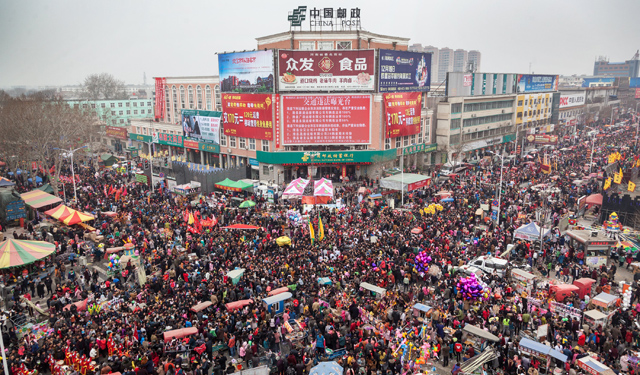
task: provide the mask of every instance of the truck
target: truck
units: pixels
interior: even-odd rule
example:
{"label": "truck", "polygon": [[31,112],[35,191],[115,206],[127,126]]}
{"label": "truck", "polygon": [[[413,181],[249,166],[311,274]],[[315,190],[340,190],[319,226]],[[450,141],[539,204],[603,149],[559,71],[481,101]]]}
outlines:
{"label": "truck", "polygon": [[11,189],[12,190],[6,190],[0,191],[0,219],[7,223],[18,220],[22,218],[26,218],[26,213],[24,201],[20,197],[20,196],[15,190]]}

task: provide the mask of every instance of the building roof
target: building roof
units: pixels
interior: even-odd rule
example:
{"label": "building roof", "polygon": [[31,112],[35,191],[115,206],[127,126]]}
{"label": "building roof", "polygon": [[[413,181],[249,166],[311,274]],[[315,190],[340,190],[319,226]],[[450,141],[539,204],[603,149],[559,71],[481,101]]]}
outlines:
{"label": "building roof", "polygon": [[371,37],[373,42],[387,42],[385,43],[399,42],[404,45],[408,45],[410,38],[400,37],[378,34],[363,30],[348,30],[324,31],[289,31],[255,38],[259,44],[272,43],[291,39],[292,35],[294,39],[308,40],[313,39],[319,40],[326,39],[335,39],[336,37],[357,39],[358,37],[365,40]]}

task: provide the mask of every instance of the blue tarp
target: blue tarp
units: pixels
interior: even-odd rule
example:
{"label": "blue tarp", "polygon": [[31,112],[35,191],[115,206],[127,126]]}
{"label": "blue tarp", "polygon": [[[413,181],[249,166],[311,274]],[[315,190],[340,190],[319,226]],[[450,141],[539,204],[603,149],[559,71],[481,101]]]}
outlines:
{"label": "blue tarp", "polygon": [[318,278],[318,283],[321,285],[331,285],[332,283],[331,279],[327,277],[321,277],[323,278]]}
{"label": "blue tarp", "polygon": [[425,312],[425,313],[431,310],[432,308],[429,306],[419,303],[418,303],[413,306],[413,309],[417,309],[417,310]]}
{"label": "blue tarp", "polygon": [[562,353],[548,346],[532,340],[526,338],[522,338],[519,345],[527,349],[543,354],[548,355],[559,360],[563,362],[567,362],[568,357]]}

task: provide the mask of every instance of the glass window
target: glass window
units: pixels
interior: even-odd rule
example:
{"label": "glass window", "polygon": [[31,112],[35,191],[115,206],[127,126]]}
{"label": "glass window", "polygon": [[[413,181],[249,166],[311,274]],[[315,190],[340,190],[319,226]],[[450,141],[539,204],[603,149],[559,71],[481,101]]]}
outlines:
{"label": "glass window", "polygon": [[523,105],[523,101],[521,100],[519,100],[517,104],[518,106],[522,106]]}
{"label": "glass window", "polygon": [[205,88],[206,107],[206,110],[211,110],[212,106],[211,95],[211,89],[209,85],[208,84]]}
{"label": "glass window", "polygon": [[124,114],[123,111],[119,111],[118,114],[121,116]]}
{"label": "glass window", "polygon": [[451,107],[452,109],[452,113],[460,113],[462,110],[462,103],[453,103]]}
{"label": "glass window", "polygon": [[414,134],[415,135],[411,135],[411,144],[416,144],[416,135]]}
{"label": "glass window", "polygon": [[245,149],[246,147],[246,138],[242,137],[240,137],[239,140],[239,148],[241,149]]}
{"label": "glass window", "polygon": [[263,174],[268,175],[269,175],[269,166],[267,165],[263,165]]}
{"label": "glass window", "polygon": [[137,115],[138,114],[138,110],[134,110],[134,115]]}
{"label": "glass window", "polygon": [[127,110],[126,113],[128,115],[132,114],[131,113],[131,110]]}
{"label": "glass window", "polygon": [[404,136],[403,139],[403,146],[406,147],[409,145],[409,136]]}
{"label": "glass window", "polygon": [[252,138],[249,138],[249,150],[255,151],[256,149],[256,140]]}
{"label": "glass window", "polygon": [[337,48],[335,49],[342,50],[351,50],[352,48],[352,42],[350,41],[338,41],[337,44]]}
{"label": "glass window", "polygon": [[116,115],[116,112],[115,111],[111,111],[111,115],[114,116]]}
{"label": "glass window", "polygon": [[126,102],[125,105],[126,107],[130,107],[130,102]]}
{"label": "glass window", "polygon": [[227,146],[227,139],[226,135],[222,134],[220,134],[220,145],[223,146]]}
{"label": "glass window", "polygon": [[267,140],[262,140],[262,151],[267,152],[269,152],[269,141]]}
{"label": "glass window", "polygon": [[219,85],[216,85],[215,87],[214,85],[215,102],[215,106],[217,111],[222,111],[221,98],[221,94]]}
{"label": "glass window", "polygon": [[396,140],[395,143],[396,144],[395,148],[399,148],[403,146],[401,144],[402,138],[403,137],[396,137],[395,140]]}
{"label": "glass window", "polygon": [[110,108],[115,108],[115,103],[110,103]]}
{"label": "glass window", "polygon": [[91,106],[91,108],[95,109],[96,108],[96,104],[94,103],[92,103]]}
{"label": "glass window", "polygon": [[122,125],[124,123],[124,119],[120,119],[119,121]]}
{"label": "glass window", "polygon": [[101,103],[101,108],[105,108],[105,103]]}
{"label": "glass window", "polygon": [[197,109],[202,109],[202,90],[201,86],[197,86],[196,88],[197,100]]}
{"label": "glass window", "polygon": [[193,95],[193,90],[192,86],[188,86],[188,92],[189,108],[192,109],[193,109],[194,100]]}
{"label": "glass window", "polygon": [[151,102],[149,102],[151,101],[147,102],[147,106],[151,107],[149,106],[151,106]]}
{"label": "glass window", "polygon": [[118,105],[118,107],[122,107],[122,102],[119,102]]}
{"label": "glass window", "polygon": [[142,109],[140,110],[141,114],[145,114],[145,109]]}
{"label": "glass window", "polygon": [[451,119],[450,128],[451,129],[456,129],[460,128],[460,125],[461,119]]}
{"label": "glass window", "polygon": [[386,138],[385,141],[385,150],[389,150],[391,147],[391,145],[390,138]]}
{"label": "glass window", "polygon": [[185,107],[185,91],[183,86],[180,86],[180,94],[181,108],[184,109]]}
{"label": "glass window", "polygon": [[334,48],[334,42],[332,41],[318,41],[318,50],[333,50]]}
{"label": "glass window", "polygon": [[315,48],[315,41],[300,41],[299,44],[299,50],[314,50]]}
{"label": "glass window", "polygon": [[133,102],[133,107],[137,107],[138,102],[137,104],[137,102]]}
{"label": "glass window", "polygon": [[232,136],[230,136],[229,139],[229,144],[231,148],[236,148],[236,137]]}

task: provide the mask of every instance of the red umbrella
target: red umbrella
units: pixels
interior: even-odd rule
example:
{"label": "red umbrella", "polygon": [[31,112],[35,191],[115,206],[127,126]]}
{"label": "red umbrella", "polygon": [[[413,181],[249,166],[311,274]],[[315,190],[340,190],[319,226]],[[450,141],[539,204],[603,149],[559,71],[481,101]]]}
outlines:
{"label": "red umbrella", "polygon": [[260,227],[242,224],[235,224],[221,228],[228,229],[260,229]]}

